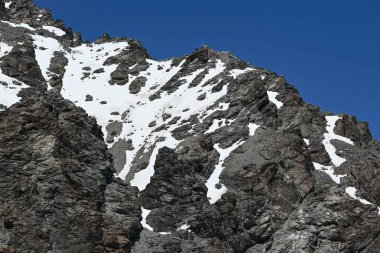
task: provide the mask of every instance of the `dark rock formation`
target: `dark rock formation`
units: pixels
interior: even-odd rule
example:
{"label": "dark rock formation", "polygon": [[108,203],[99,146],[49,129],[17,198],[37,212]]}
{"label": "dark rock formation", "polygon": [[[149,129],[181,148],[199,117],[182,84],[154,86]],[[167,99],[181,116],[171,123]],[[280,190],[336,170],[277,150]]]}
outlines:
{"label": "dark rock formation", "polygon": [[38,64],[35,58],[35,52],[32,44],[27,43],[20,45],[16,45],[9,54],[0,59],[1,60],[0,67],[3,73],[8,76],[12,77],[26,84],[36,88],[42,89],[46,89],[46,85],[45,80],[42,74]]}
{"label": "dark rock formation", "polygon": [[16,249],[20,252],[104,252],[127,251],[137,237],[140,230],[139,218],[140,210],[137,199],[137,190],[113,178],[114,170],[99,128],[93,118],[89,118],[85,112],[70,102],[63,99],[58,95],[40,94],[28,97],[1,114],[0,127],[0,173],[2,194],[0,194],[0,248]]}
{"label": "dark rock formation", "polygon": [[55,53],[54,51],[54,57],[52,57],[50,65],[48,70],[52,73],[51,74],[50,80],[48,80],[50,86],[54,88],[55,91],[59,92],[61,89],[63,84],[62,81],[63,78],[65,73],[65,67],[66,67],[68,63],[68,59],[64,56],[64,53],[56,51]]}
{"label": "dark rock formation", "polygon": [[2,1],[0,1],[0,19],[6,19],[6,12],[5,3]]}

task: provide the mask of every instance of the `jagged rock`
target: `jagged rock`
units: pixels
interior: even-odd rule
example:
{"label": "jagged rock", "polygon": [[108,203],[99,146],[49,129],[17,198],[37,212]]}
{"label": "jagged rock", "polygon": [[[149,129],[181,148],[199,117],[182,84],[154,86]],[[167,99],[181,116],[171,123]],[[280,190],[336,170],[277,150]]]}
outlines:
{"label": "jagged rock", "polygon": [[147,79],[146,77],[138,77],[134,80],[133,80],[129,86],[130,93],[132,94],[136,94],[140,92],[141,88],[145,86],[145,81],[146,83]]}
{"label": "jagged rock", "polygon": [[122,64],[120,64],[115,71],[111,73],[111,80],[108,82],[112,85],[116,84],[119,85],[124,85],[129,82],[128,74],[129,74],[128,70],[129,70],[127,66],[125,66]]}
{"label": "jagged rock", "polygon": [[108,33],[105,33],[94,42],[100,44],[110,41],[111,38],[110,37]]}
{"label": "jagged rock", "polygon": [[[51,250],[58,252],[114,252],[118,250],[128,251],[140,230],[139,219],[140,210],[137,200],[136,190],[113,178],[114,170],[110,162],[110,158],[102,138],[102,134],[94,119],[88,117],[86,113],[70,102],[63,99],[58,95],[39,93],[41,94],[25,98],[18,104],[13,106],[3,113],[0,122],[0,141],[2,148],[0,152],[0,183],[4,193],[0,195],[2,205],[0,209],[0,223],[6,225],[0,227],[0,248],[16,249],[21,252],[47,252]],[[118,243],[109,243],[108,234],[118,239]],[[131,212],[122,212],[124,207]]]}
{"label": "jagged rock", "polygon": [[54,89],[55,90],[59,92],[61,89],[63,84],[62,81],[63,78],[65,73],[65,68],[68,64],[68,60],[65,56],[63,52],[60,52],[56,51],[55,53],[54,51],[54,56],[51,60],[50,65],[48,70],[53,73],[54,73],[49,81],[49,85],[53,87]]}
{"label": "jagged rock", "polygon": [[21,45],[16,45],[9,54],[1,58],[0,68],[5,75],[12,77],[28,85],[41,89],[46,89],[46,83],[38,64],[35,58],[35,52],[32,44],[28,43],[25,43]]}
{"label": "jagged rock", "polygon": [[120,173],[120,172],[124,167],[126,163],[126,150],[128,150],[129,146],[127,141],[124,139],[119,139],[110,149],[110,153],[113,155],[114,159],[114,164],[116,171],[116,173]]}
{"label": "jagged rock", "polygon": [[197,97],[197,100],[201,100],[200,101],[205,99],[206,97],[206,93],[204,93],[200,95]]}
{"label": "jagged rock", "polygon": [[121,134],[123,125],[122,126],[122,122],[116,121],[114,121],[110,123],[106,126],[106,129],[108,133],[107,137],[107,141],[108,143],[112,143],[114,139],[114,137],[118,137]]}

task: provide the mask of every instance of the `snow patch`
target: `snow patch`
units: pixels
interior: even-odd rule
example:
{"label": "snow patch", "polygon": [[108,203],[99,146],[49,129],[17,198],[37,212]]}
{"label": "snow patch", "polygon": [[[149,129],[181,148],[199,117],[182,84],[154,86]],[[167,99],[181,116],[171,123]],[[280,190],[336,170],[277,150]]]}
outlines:
{"label": "snow patch", "polygon": [[14,47],[10,46],[7,44],[3,42],[0,42],[0,58],[2,57],[11,51],[13,48]]}
{"label": "snow patch", "polygon": [[229,71],[229,75],[231,75],[235,80],[237,76],[244,74],[251,71],[256,70],[256,69],[251,68],[247,68],[242,70],[238,69],[234,69]]}
{"label": "snow patch", "polygon": [[0,100],[0,104],[5,105],[3,106],[9,107],[18,102],[22,99],[18,95],[18,93],[23,89],[29,87],[29,86],[25,84],[20,82],[15,79],[8,76],[4,75],[0,68],[0,95],[1,93]]}
{"label": "snow patch", "polygon": [[189,230],[190,232],[189,227],[190,229],[190,225],[188,225],[187,223],[183,225],[177,229],[177,231],[182,230]]}
{"label": "snow patch", "polygon": [[48,30],[50,32],[54,33],[55,35],[60,37],[66,34],[66,32],[59,28],[52,26],[45,26],[47,25],[43,26],[43,29]]}
{"label": "snow patch", "polygon": [[[372,205],[376,206],[376,205],[364,199],[359,197],[356,195],[357,189],[354,187],[347,187],[345,190],[346,193],[351,197],[355,199],[360,201],[363,204],[368,205]],[[378,215],[380,215],[380,207],[377,207],[378,211]]]}
{"label": "snow patch", "polygon": [[270,101],[276,105],[277,109],[280,109],[283,105],[284,104],[280,101],[276,99],[276,98],[278,94],[278,92],[268,91],[267,90],[267,94]]}
{"label": "snow patch", "polygon": [[367,204],[372,205],[372,203],[366,200],[356,196],[357,189],[354,187],[347,187],[345,191],[349,196],[355,199],[360,201],[362,203],[367,205],[369,205]]}
{"label": "snow patch", "polygon": [[[120,120],[120,116],[110,116],[111,112],[118,111],[121,113],[129,108],[128,86],[122,86],[116,85],[112,86],[107,82],[111,79],[110,75],[117,67],[117,65],[103,66],[103,62],[109,57],[117,55],[120,52],[115,49],[125,49],[128,45],[127,41],[117,43],[93,44],[90,45],[84,44],[78,47],[72,48],[71,53],[67,53],[68,62],[63,80],[63,86],[61,92],[62,96],[72,101],[77,101],[76,105],[85,109],[88,114],[95,117],[98,123],[102,128],[104,135],[107,136],[106,127],[109,123],[109,120]],[[103,68],[104,73],[94,74],[87,78],[83,78],[83,67],[90,67],[92,71]],[[95,99],[91,102],[85,102],[86,95],[91,95]],[[108,104],[100,104],[101,101],[106,101]],[[135,99],[129,103],[137,103]]]}
{"label": "snow patch", "polygon": [[333,164],[337,167],[344,163],[346,160],[336,154],[336,149],[331,143],[332,140],[339,140],[347,143],[354,146],[354,142],[347,138],[336,134],[335,135],[334,130],[336,123],[342,117],[336,116],[326,116],[327,125],[326,127],[327,133],[324,134],[324,139],[322,142],[325,148],[327,153],[328,153]]}
{"label": "snow patch", "polygon": [[143,209],[145,208],[141,207],[142,215],[142,219],[141,224],[143,227],[144,228],[148,229],[149,231],[153,231],[153,228],[147,224],[147,223],[146,219],[149,214],[150,214],[151,210]]}
{"label": "snow patch", "polygon": [[13,1],[8,1],[6,2],[5,3],[5,8],[8,9],[9,9],[12,2]]}
{"label": "snow patch", "polygon": [[249,123],[248,128],[249,126],[249,135],[251,136],[255,135],[256,130],[261,126],[253,123]]}
{"label": "snow patch", "polygon": [[307,145],[308,147],[310,144],[310,140],[305,138],[303,139],[304,141]]}
{"label": "snow patch", "polygon": [[35,28],[32,27],[27,24],[23,23],[14,23],[7,21],[0,21],[7,24],[12,27],[25,28],[32,31],[35,31]]}

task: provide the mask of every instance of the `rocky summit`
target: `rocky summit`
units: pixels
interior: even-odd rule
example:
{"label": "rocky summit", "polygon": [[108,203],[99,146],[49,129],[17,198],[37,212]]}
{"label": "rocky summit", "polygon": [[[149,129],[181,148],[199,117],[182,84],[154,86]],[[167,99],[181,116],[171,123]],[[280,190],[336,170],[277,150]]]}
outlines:
{"label": "rocky summit", "polygon": [[106,33],[94,42],[83,42],[79,33],[75,33],[60,20],[53,20],[49,10],[39,8],[29,0],[0,0],[0,252],[69,253],[125,252],[140,253],[190,253],[331,252],[380,252],[380,143],[373,139],[366,123],[357,121],[355,117],[345,114],[333,115],[303,101],[294,87],[287,83],[285,78],[270,71],[241,61],[228,52],[217,52],[204,45],[188,55],[159,61],[152,58],[138,41],[127,38],[112,38]]}

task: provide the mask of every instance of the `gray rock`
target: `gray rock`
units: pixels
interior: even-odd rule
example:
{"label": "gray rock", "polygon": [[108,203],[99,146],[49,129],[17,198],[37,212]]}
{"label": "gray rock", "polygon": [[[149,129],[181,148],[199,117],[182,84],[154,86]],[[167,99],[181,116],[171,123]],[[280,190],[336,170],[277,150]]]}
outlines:
{"label": "gray rock", "polygon": [[40,89],[46,89],[46,83],[38,64],[35,58],[35,52],[33,46],[29,43],[25,43],[23,44],[19,44],[14,47],[10,53],[1,58],[0,68],[1,68],[3,74],[12,77],[33,87]]}
{"label": "gray rock", "polygon": [[93,71],[94,74],[104,73],[104,71],[105,73],[104,68],[100,68]]}
{"label": "gray rock", "polygon": [[146,77],[137,77],[136,79],[132,81],[132,82],[129,86],[130,93],[132,94],[136,94],[140,92],[141,88],[145,86],[145,81],[146,83],[147,79]]}
{"label": "gray rock", "polygon": [[94,119],[88,117],[86,113],[71,102],[64,100],[58,95],[40,93],[39,95],[27,97],[3,113],[0,122],[0,141],[2,148],[0,152],[0,184],[3,192],[0,196],[1,201],[0,212],[0,223],[5,225],[0,227],[0,248],[10,253],[14,249],[20,252],[49,252],[53,247],[56,252],[104,252],[105,247],[109,252],[128,251],[140,230],[139,218],[140,214],[136,189],[112,178],[114,170],[106,147],[102,139],[102,134]]}
{"label": "gray rock", "polygon": [[90,95],[86,95],[86,97],[85,101],[87,101],[88,102],[93,101],[93,97]]}
{"label": "gray rock", "polygon": [[121,134],[123,126],[122,122],[116,121],[114,121],[110,123],[106,126],[107,134],[107,139],[106,139],[108,143],[112,143],[114,139],[114,137],[118,137]]}

